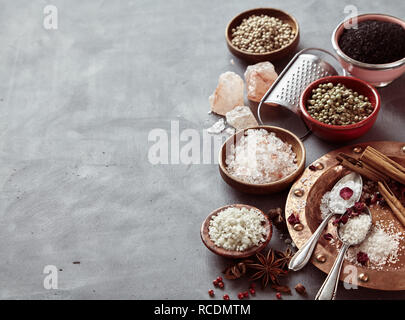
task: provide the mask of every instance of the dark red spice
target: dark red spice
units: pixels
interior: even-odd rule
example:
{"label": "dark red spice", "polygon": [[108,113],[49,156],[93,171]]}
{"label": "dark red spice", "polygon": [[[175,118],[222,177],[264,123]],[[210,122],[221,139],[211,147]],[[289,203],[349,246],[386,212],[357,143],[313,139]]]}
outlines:
{"label": "dark red spice", "polygon": [[365,265],[369,260],[369,258],[367,254],[361,251],[359,253],[358,251],[357,257],[357,261],[363,265]]}
{"label": "dark red spice", "polygon": [[353,208],[356,213],[360,213],[364,212],[364,211],[366,207],[365,203],[361,202],[356,202]]}
{"label": "dark red spice", "polygon": [[345,224],[347,223],[349,219],[349,215],[345,214],[341,216],[339,223]]}
{"label": "dark red spice", "polygon": [[280,292],[277,292],[276,295],[277,300],[278,299],[282,299],[282,296]]}
{"label": "dark red spice", "polygon": [[250,292],[246,291],[244,293],[243,291],[244,298],[248,298],[249,297],[249,293]]}
{"label": "dark red spice", "polygon": [[250,288],[254,288],[252,289],[256,288],[256,285],[253,281],[250,285]]}
{"label": "dark red spice", "polygon": [[224,287],[224,283],[223,282],[219,282],[218,285],[219,288],[223,289]]}
{"label": "dark red spice", "polygon": [[337,226],[340,222],[340,218],[336,218],[333,222],[332,224],[335,226]]}
{"label": "dark red spice", "polygon": [[244,298],[244,294],[241,292],[239,293],[238,294],[238,299],[241,300]]}
{"label": "dark red spice", "polygon": [[249,290],[251,295],[255,295],[256,292],[254,288],[250,288]]}
{"label": "dark red spice", "polygon": [[216,281],[218,281],[218,283],[221,282],[223,282],[223,278],[219,276],[220,277],[217,277]]}
{"label": "dark red spice", "polygon": [[328,233],[327,233],[323,235],[324,239],[328,241],[332,240],[333,238],[332,234]]}
{"label": "dark red spice", "polygon": [[213,291],[212,289],[208,291],[208,293],[210,297],[214,297],[215,293],[214,294],[214,289]]}
{"label": "dark red spice", "polygon": [[348,200],[352,197],[354,192],[353,191],[352,189],[348,187],[345,187],[340,190],[340,195],[344,200]]}
{"label": "dark red spice", "polygon": [[217,280],[214,280],[213,283],[214,287],[218,287],[219,283]]}
{"label": "dark red spice", "polygon": [[397,61],[405,57],[405,29],[399,24],[386,21],[372,20],[368,20],[358,23],[358,29],[345,29],[338,42],[339,46],[344,53],[355,60],[366,63],[375,64],[382,64]]}
{"label": "dark red spice", "polygon": [[299,216],[293,213],[288,217],[287,222],[288,220],[289,224],[294,225],[300,223],[300,221]]}
{"label": "dark red spice", "polygon": [[230,298],[228,294],[225,294],[223,297],[224,300],[230,300]]}

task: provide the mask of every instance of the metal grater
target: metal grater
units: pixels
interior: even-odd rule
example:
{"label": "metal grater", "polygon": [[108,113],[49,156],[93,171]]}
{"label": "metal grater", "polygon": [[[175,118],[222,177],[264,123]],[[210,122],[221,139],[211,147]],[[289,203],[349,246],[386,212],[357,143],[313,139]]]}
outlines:
{"label": "metal grater", "polygon": [[[318,79],[328,76],[338,75],[338,73],[333,66],[317,55],[305,53],[309,51],[318,51],[318,53],[323,53],[333,57],[335,59],[334,55],[325,50],[316,48],[307,48],[297,53],[285,68],[261,100],[258,107],[258,117],[260,124],[263,124],[260,111],[261,107],[263,103],[270,104],[276,104],[287,108],[297,114],[299,113],[300,95],[309,84]],[[308,133],[304,136],[305,138]]]}

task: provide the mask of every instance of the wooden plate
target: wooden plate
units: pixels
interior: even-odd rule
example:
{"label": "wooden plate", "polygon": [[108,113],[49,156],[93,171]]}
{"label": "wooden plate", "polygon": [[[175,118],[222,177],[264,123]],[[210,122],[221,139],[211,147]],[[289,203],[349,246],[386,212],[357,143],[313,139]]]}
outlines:
{"label": "wooden plate", "polygon": [[[222,207],[215,210],[205,219],[202,225],[200,235],[201,233],[201,238],[206,247],[213,252],[219,255],[227,258],[236,259],[245,258],[253,255],[265,248],[270,240],[272,235],[272,225],[270,221],[266,215],[260,210],[252,206],[240,204],[234,204]],[[266,232],[265,241],[258,246],[251,247],[250,249],[243,251],[239,251],[227,250],[216,246],[209,236],[209,223],[213,216],[226,209],[230,207],[253,209],[258,210],[265,218],[265,225]]]}
{"label": "wooden plate", "polygon": [[[293,185],[287,199],[285,212],[287,217],[294,212],[298,214],[303,227],[302,231],[296,231],[292,225],[287,226],[292,239],[298,248],[302,247],[319,225],[321,221],[321,213],[319,207],[321,199],[325,192],[330,191],[334,184],[348,171],[340,165],[335,158],[340,151],[356,158],[366,146],[370,146],[382,152],[401,164],[405,166],[405,143],[386,141],[363,143],[353,146],[345,147],[328,153],[313,163],[318,169],[314,171],[306,169],[303,174]],[[401,239],[400,244],[399,262],[392,264],[388,264],[378,271],[367,267],[360,267],[345,260],[342,270],[349,265],[353,271],[357,269],[357,275],[366,274],[368,278],[368,282],[358,281],[359,286],[375,289],[391,291],[400,290],[405,290],[405,239]],[[337,247],[321,237],[310,262],[325,273],[329,273],[337,255]],[[372,208],[373,220],[379,220],[382,224],[393,223],[396,230],[405,230],[388,209]],[[336,229],[330,221],[325,233],[331,233],[336,240]],[[347,281],[349,273],[342,272],[340,280]],[[317,261],[319,256],[326,258],[326,262]]]}

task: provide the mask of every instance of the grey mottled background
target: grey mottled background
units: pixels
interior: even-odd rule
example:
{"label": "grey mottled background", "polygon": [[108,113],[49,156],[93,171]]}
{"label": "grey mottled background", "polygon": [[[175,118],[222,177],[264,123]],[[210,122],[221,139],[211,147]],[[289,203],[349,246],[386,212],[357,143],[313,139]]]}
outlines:
{"label": "grey mottled background", "polygon": [[[216,165],[152,165],[147,161],[148,134],[152,128],[170,128],[170,120],[179,120],[181,128],[193,128],[201,131],[216,120],[208,114],[208,97],[216,86],[218,75],[228,70],[243,74],[245,65],[228,53],[224,39],[224,30],[228,21],[242,10],[269,5],[285,10],[297,17],[302,29],[301,47],[317,46],[331,50],[330,35],[337,23],[345,17],[344,4],[356,4],[361,12],[383,12],[405,18],[405,2],[401,0],[377,1],[301,1],[297,0],[249,1],[178,0],[168,1],[60,1],[1,1],[0,5],[0,59],[2,67],[0,81],[0,298],[7,299],[90,299],[105,298],[156,299],[206,299],[212,281],[224,267],[225,261],[209,252],[202,244],[199,237],[200,224],[209,212],[220,206],[235,202],[255,205],[264,210],[284,204],[285,195],[254,197],[241,194],[229,188],[221,179]],[[378,140],[405,140],[404,123],[404,103],[405,81],[404,77],[381,91],[383,107],[376,125],[361,141]],[[326,276],[311,265],[304,270],[290,276],[287,282],[292,286],[301,281],[306,287],[312,298]],[[347,291],[341,288],[339,299],[405,298],[405,293],[362,290]],[[308,163],[336,147],[311,136],[306,142]],[[43,9],[46,4],[56,5],[59,11],[59,29],[51,31],[43,29]],[[42,268],[50,264],[59,267],[59,290],[44,290]],[[244,281],[226,284],[226,292],[233,296],[247,285]],[[256,294],[259,299],[274,299],[274,291],[269,290]],[[283,244],[276,233],[270,245],[281,248]],[[275,65],[281,71],[285,61]],[[301,298],[295,294],[284,299]]]}

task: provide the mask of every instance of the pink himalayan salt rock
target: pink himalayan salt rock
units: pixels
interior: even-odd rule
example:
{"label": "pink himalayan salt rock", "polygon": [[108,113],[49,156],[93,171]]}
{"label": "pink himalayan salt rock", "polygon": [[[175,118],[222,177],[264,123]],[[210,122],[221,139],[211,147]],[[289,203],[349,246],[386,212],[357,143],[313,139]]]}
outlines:
{"label": "pink himalayan salt rock", "polygon": [[218,85],[216,89],[213,94],[209,98],[209,102],[211,107],[211,111],[215,113],[220,115],[225,116],[227,112],[232,110],[234,107],[239,106],[244,104],[244,82],[240,76],[233,72],[226,72],[221,74],[218,81]]}
{"label": "pink himalayan salt rock", "polygon": [[247,93],[248,99],[252,101],[259,102],[278,76],[275,70],[273,65],[269,62],[262,62],[254,65],[248,66],[245,73],[245,77],[247,88]]}

